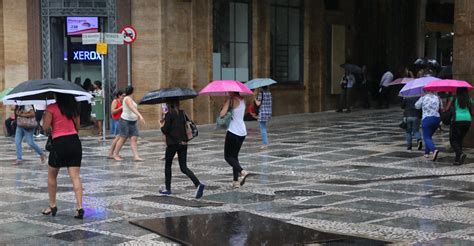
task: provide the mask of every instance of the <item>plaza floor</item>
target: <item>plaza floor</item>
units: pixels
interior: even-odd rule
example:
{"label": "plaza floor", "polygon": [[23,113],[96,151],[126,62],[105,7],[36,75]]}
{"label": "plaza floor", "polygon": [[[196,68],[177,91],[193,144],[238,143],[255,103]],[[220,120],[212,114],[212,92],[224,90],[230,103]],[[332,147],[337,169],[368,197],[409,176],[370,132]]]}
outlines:
{"label": "plaza floor", "polygon": [[[437,132],[433,138],[441,152],[437,162],[423,159],[421,151],[406,151],[403,131],[397,127],[402,114],[399,109],[358,111],[344,115],[331,112],[274,117],[268,125],[270,145],[265,149],[260,149],[260,137],[256,122],[247,123],[249,134],[245,140],[239,158],[244,169],[252,173],[245,185],[238,189],[231,188],[232,175],[231,169],[223,158],[224,131],[215,131],[211,125],[199,126],[199,136],[190,143],[188,150],[188,165],[200,180],[207,185],[203,198],[197,202],[194,198],[195,190],[191,181],[180,172],[177,160],[173,162],[172,198],[162,199],[156,196],[160,187],[164,187],[164,162],[159,158],[165,153],[161,134],[157,131],[144,131],[139,141],[139,150],[146,162],[132,162],[129,144],[123,150],[124,161],[118,162],[105,158],[111,140],[99,142],[96,137],[82,136],[83,158],[81,173],[84,189],[85,219],[74,220],[74,194],[66,170],[61,170],[58,180],[58,213],[56,217],[41,215],[40,210],[48,206],[47,181],[47,166],[25,145],[24,163],[15,167],[15,148],[13,139],[0,136],[0,245],[86,245],[93,244],[150,245],[173,244],[173,241],[128,222],[144,219],[207,214],[222,212],[243,212],[329,233],[387,241],[397,244],[434,245],[474,245],[474,173],[474,150],[465,150],[468,155],[465,166],[452,166],[453,154],[449,149],[448,131]],[[246,241],[233,241],[235,245],[246,244]],[[44,146],[45,140],[36,140],[40,146]],[[214,239],[203,237],[210,242]]]}

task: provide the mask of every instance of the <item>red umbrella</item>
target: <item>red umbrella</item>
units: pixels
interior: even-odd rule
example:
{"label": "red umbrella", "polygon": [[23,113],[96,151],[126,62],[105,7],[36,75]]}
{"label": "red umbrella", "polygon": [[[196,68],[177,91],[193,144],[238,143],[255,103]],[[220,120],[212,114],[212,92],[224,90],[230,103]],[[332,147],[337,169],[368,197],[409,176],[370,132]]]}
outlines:
{"label": "red umbrella", "polygon": [[451,92],[455,93],[457,88],[462,87],[464,87],[470,90],[474,88],[466,81],[454,80],[436,80],[428,83],[423,87],[424,90],[433,91]]}

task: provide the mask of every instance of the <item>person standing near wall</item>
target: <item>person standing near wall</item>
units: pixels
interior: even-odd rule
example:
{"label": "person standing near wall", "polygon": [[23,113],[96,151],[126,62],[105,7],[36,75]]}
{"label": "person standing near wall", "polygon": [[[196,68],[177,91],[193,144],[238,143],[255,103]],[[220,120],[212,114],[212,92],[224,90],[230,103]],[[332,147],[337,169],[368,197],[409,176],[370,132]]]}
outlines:
{"label": "person standing near wall", "polygon": [[268,86],[266,86],[260,89],[259,88],[259,92],[255,101],[256,106],[259,108],[258,119],[261,134],[262,140],[262,144],[261,149],[268,147],[267,124],[268,120],[271,118],[272,114],[272,95],[270,91]]}
{"label": "person standing near wall", "polygon": [[342,113],[344,108],[346,108],[346,113],[350,113],[351,111],[351,97],[352,97],[351,93],[353,93],[352,89],[355,83],[355,79],[354,75],[347,70],[345,70],[345,73],[340,81],[341,91],[339,103],[339,109],[335,111],[341,113]]}
{"label": "person standing near wall", "polygon": [[379,88],[379,108],[389,108],[390,100],[389,84],[393,81],[394,76],[392,72],[390,71],[386,71],[383,75],[380,81]]}

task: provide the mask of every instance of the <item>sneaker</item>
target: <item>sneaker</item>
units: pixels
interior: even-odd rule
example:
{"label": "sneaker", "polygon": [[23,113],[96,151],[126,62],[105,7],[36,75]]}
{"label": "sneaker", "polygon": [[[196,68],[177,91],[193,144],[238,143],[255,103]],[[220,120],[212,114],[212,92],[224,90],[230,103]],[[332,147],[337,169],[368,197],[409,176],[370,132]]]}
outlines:
{"label": "sneaker", "polygon": [[233,181],[232,183],[232,187],[235,188],[240,188],[240,186],[241,186],[239,181]]}
{"label": "sneaker", "polygon": [[342,109],[338,109],[337,111],[336,109],[336,112],[341,113],[344,111]]}
{"label": "sneaker", "polygon": [[247,176],[248,178],[249,173],[245,171],[241,171],[241,177],[240,186],[243,186],[245,183]]}
{"label": "sneaker", "polygon": [[205,186],[204,184],[199,184],[196,191],[196,199],[198,199],[202,197],[203,195],[204,190]]}
{"label": "sneaker", "polygon": [[455,166],[457,166],[462,165],[457,161],[456,161],[452,164]]}
{"label": "sneaker", "polygon": [[465,155],[467,154],[462,153],[459,160],[459,165],[462,165],[464,162],[467,156]]}
{"label": "sneaker", "polygon": [[161,189],[160,188],[159,193],[160,195],[167,196],[172,194],[171,191],[164,189],[163,190]]}
{"label": "sneaker", "polygon": [[408,147],[407,148],[408,151],[412,151],[412,147],[410,146]]}
{"label": "sneaker", "polygon": [[423,146],[423,142],[420,140],[418,140],[417,150],[422,150]]}
{"label": "sneaker", "polygon": [[14,164],[14,165],[18,165],[22,164],[22,160],[17,159]]}
{"label": "sneaker", "polygon": [[433,154],[433,156],[432,161],[436,161],[439,153],[439,150],[435,150]]}

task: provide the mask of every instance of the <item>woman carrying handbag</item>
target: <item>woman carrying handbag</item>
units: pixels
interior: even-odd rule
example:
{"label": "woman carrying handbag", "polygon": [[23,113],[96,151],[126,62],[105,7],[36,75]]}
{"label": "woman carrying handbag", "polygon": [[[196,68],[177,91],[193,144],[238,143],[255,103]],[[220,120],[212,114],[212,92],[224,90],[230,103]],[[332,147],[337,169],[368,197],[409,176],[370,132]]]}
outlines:
{"label": "woman carrying handbag", "polygon": [[17,124],[15,136],[16,150],[16,157],[15,165],[18,165],[22,163],[22,141],[24,137],[25,137],[29,146],[35,150],[35,151],[40,157],[41,162],[44,163],[46,159],[46,156],[41,148],[35,143],[33,139],[33,135],[37,125],[37,123],[33,106],[29,105],[23,106],[17,106],[15,109],[15,116]]}

